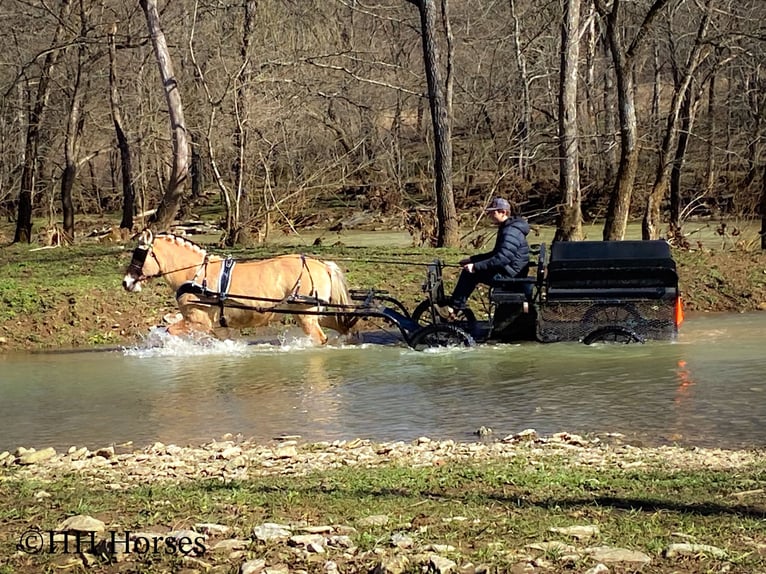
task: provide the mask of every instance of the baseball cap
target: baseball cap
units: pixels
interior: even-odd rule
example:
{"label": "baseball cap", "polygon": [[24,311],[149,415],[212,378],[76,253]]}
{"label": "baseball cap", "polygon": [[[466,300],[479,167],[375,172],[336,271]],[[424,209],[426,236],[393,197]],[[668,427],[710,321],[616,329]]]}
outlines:
{"label": "baseball cap", "polygon": [[491,211],[495,211],[502,210],[510,212],[510,203],[506,200],[502,198],[497,197],[492,200],[492,203],[484,210],[488,212]]}

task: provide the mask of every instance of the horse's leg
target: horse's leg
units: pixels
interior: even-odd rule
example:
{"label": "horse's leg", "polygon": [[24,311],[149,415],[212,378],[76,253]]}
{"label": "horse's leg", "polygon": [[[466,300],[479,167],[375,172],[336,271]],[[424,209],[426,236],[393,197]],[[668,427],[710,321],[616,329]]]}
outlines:
{"label": "horse's leg", "polygon": [[326,344],[328,339],[319,325],[318,319],[316,316],[308,315],[297,315],[298,320],[305,334],[311,337],[314,342],[322,345]]}
{"label": "horse's leg", "polygon": [[211,307],[207,307],[201,308],[197,306],[181,305],[179,306],[183,319],[169,326],[167,332],[172,335],[190,335],[194,333],[210,334],[213,333],[212,322],[210,315]]}

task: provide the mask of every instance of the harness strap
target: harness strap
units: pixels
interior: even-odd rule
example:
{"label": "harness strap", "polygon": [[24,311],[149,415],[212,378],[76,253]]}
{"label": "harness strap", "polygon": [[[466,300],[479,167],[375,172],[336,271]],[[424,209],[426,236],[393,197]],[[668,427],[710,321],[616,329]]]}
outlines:
{"label": "harness strap", "polygon": [[227,298],[230,285],[232,272],[237,262],[230,256],[223,261],[219,277],[218,288],[218,300],[220,311],[219,324],[220,322],[221,327],[228,327],[224,312],[225,307],[224,302]]}

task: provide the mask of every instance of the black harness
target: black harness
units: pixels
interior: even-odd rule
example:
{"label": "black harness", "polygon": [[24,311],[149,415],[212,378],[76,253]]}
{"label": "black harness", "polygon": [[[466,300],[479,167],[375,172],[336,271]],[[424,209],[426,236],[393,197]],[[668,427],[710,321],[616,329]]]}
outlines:
{"label": "black harness", "polygon": [[[183,283],[176,292],[176,300],[180,299],[183,295],[191,294],[201,298],[214,299],[220,310],[219,322],[221,327],[228,327],[224,313],[225,309],[225,301],[228,299],[232,273],[237,262],[232,258],[228,257],[223,261],[218,280],[218,292],[208,289],[206,277],[200,284],[193,280]],[[313,287],[313,278],[306,262],[305,255],[302,255],[302,270],[289,294],[284,299],[275,299],[249,296],[237,294],[231,296],[239,299],[252,300],[272,304],[268,306],[246,306],[239,304],[228,304],[233,308],[241,308],[255,311],[261,313],[272,311],[282,304],[298,304],[316,306],[328,305],[329,302],[321,300],[313,288],[311,295],[300,295],[299,292],[304,269],[308,274]],[[199,303],[208,304],[201,301]]]}

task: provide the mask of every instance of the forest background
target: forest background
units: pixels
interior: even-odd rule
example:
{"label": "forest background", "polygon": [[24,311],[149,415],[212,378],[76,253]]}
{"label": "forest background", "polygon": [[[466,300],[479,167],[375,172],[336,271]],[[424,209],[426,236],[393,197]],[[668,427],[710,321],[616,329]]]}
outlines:
{"label": "forest background", "polygon": [[604,238],[622,239],[628,219],[642,217],[644,238],[665,236],[683,245],[682,223],[690,217],[753,218],[765,212],[766,164],[762,156],[764,120],[764,3],[760,0],[600,0],[504,1],[394,0],[366,3],[355,0],[172,0],[166,3],[69,0],[55,2],[6,0],[0,8],[2,59],[0,70],[0,212],[16,225],[14,242],[33,240],[32,221],[41,217],[49,240],[73,242],[79,219],[122,212],[123,237],[146,222],[167,228],[176,216],[190,217],[200,205],[219,205],[226,245],[266,241],[274,229],[290,229],[315,219],[323,207],[338,206],[382,213],[435,245],[456,246],[461,215],[497,194],[510,198],[534,223],[556,222],[560,239],[580,239],[582,221],[604,220]]}

